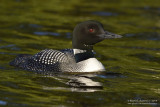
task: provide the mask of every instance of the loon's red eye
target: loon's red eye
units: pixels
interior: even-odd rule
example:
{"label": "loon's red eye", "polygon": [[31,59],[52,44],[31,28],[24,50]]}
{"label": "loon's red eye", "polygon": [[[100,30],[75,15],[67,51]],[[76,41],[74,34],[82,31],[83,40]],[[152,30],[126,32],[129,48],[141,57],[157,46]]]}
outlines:
{"label": "loon's red eye", "polygon": [[91,28],[90,30],[89,28],[89,32],[93,32],[95,30]]}

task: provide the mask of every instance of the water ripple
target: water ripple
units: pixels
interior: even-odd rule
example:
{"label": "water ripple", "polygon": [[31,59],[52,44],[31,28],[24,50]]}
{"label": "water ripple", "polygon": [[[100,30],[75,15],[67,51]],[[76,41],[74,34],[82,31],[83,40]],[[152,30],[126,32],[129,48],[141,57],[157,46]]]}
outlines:
{"label": "water ripple", "polygon": [[98,12],[93,12],[92,14],[100,16],[117,16],[119,14],[110,12],[96,11]]}
{"label": "water ripple", "polygon": [[46,35],[59,36],[60,34],[59,33],[51,32],[34,32],[35,35],[40,35],[38,36]]}
{"label": "water ripple", "polygon": [[0,105],[6,105],[8,103],[5,101],[0,100]]}
{"label": "water ripple", "polygon": [[108,73],[101,75],[97,75],[98,77],[103,78],[126,78],[128,76],[125,76],[120,73]]}
{"label": "water ripple", "polygon": [[35,35],[44,36],[48,35],[49,36],[55,36],[64,37],[68,39],[72,38],[71,33],[70,32],[64,33],[60,34],[62,33],[50,32],[46,32],[40,31],[38,32],[34,32]]}
{"label": "water ripple", "polygon": [[0,49],[2,49],[6,48],[4,49],[8,48],[12,50],[17,50],[17,51],[21,49],[15,46],[17,45],[13,44],[9,44],[9,45],[0,46]]}
{"label": "water ripple", "polygon": [[133,37],[138,39],[147,40],[160,40],[160,34],[156,32],[143,32],[139,33],[131,34],[126,34],[125,37]]}
{"label": "water ripple", "polygon": [[139,53],[135,54],[132,54],[128,56],[133,56],[139,58],[139,59],[147,61],[160,63],[160,57],[157,57],[150,54],[144,53]]}

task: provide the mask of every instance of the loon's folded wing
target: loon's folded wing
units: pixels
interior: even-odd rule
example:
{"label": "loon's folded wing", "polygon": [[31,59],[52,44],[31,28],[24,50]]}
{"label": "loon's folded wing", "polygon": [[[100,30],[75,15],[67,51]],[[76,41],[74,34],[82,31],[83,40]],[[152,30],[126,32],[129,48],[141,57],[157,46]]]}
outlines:
{"label": "loon's folded wing", "polygon": [[50,65],[48,64],[55,64],[57,62],[61,63],[62,62],[67,62],[68,59],[65,53],[61,52],[61,51],[49,49],[44,49],[46,50],[43,50],[33,56],[32,57],[33,60],[40,63],[46,64]]}
{"label": "loon's folded wing", "polygon": [[69,57],[68,54],[65,53],[57,50],[48,49],[44,49],[46,50],[43,50],[36,54],[32,56],[30,55],[26,56],[20,55],[11,62],[10,65],[22,68],[22,69],[34,71],[52,71],[59,72],[60,70],[60,65],[63,63],[69,63],[69,59],[71,59],[67,57]]}

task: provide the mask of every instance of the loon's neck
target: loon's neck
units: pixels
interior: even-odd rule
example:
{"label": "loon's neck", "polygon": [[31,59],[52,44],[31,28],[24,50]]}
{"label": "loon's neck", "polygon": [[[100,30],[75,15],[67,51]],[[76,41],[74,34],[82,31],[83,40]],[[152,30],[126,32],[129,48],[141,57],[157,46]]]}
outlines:
{"label": "loon's neck", "polygon": [[75,58],[77,63],[78,62],[91,58],[94,58],[94,51],[92,50],[85,50],[77,49],[73,49]]}

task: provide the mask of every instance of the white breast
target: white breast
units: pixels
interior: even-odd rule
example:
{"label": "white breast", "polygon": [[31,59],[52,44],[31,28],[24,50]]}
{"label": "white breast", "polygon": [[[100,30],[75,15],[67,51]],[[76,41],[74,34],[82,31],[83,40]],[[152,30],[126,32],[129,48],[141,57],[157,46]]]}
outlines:
{"label": "white breast", "polygon": [[101,71],[105,71],[105,68],[100,61],[99,61],[95,58],[89,58],[89,59],[82,61],[81,61],[76,64],[80,67],[79,70],[80,68],[82,72],[94,72]]}

